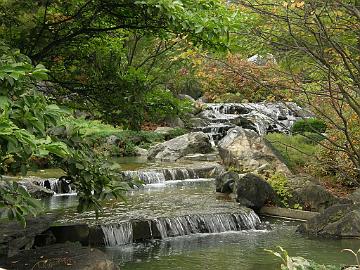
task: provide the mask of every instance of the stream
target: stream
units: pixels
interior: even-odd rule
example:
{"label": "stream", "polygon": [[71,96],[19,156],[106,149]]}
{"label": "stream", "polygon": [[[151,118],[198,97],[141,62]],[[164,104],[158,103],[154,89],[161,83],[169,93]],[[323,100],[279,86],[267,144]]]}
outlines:
{"label": "stream", "polygon": [[[59,227],[80,224],[96,229],[97,235],[101,234],[99,247],[120,265],[121,269],[154,269],[158,270],[189,269],[212,269],[273,270],[280,268],[280,260],[264,249],[275,250],[278,245],[287,250],[290,256],[301,256],[323,264],[341,265],[354,263],[354,259],[351,255],[340,252],[345,248],[358,250],[359,240],[323,240],[306,238],[295,232],[299,222],[265,217],[259,217],[250,209],[242,207],[229,196],[215,192],[215,178],[222,168],[217,162],[189,161],[170,163],[157,163],[138,158],[122,158],[115,160],[121,165],[124,177],[138,177],[146,184],[138,189],[130,190],[126,195],[127,201],[109,200],[102,205],[104,210],[98,220],[93,212],[76,213],[77,204],[76,189],[62,187],[57,178],[62,173],[56,170],[44,171],[31,176],[38,179],[36,184],[53,190],[57,194],[44,200],[44,205],[49,212],[61,212],[61,219],[56,222]],[[283,107],[252,104],[245,105],[237,104],[208,104],[208,108],[202,113],[203,125],[194,127],[194,131],[202,131],[208,134],[213,146],[226,135],[228,130],[239,123],[261,134],[271,131],[288,132],[291,124],[302,116]]]}

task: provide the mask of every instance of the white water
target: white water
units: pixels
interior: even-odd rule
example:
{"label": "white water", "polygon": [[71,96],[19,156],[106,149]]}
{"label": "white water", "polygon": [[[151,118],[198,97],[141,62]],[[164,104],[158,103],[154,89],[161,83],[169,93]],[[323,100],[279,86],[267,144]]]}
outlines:
{"label": "white water", "polygon": [[[253,230],[260,224],[260,218],[252,211],[247,212],[233,213],[200,214],[195,214],[183,216],[158,218],[152,220],[148,220],[149,227],[152,235],[151,226],[151,222],[154,222],[161,236],[161,240],[170,237],[184,236],[188,235],[202,233],[219,233],[232,231]],[[101,227],[104,234],[104,241],[106,246],[118,246],[128,244],[133,242],[133,229],[130,221],[127,221],[116,224],[102,225]]]}
{"label": "white water", "polygon": [[146,184],[158,184],[165,183],[165,181],[176,180],[195,179],[200,178],[195,170],[190,168],[167,168],[165,169],[150,170],[128,171],[124,171],[123,173],[126,177],[137,178],[141,180]]}
{"label": "white water", "polygon": [[133,230],[131,222],[125,221],[127,222],[123,222],[116,224],[110,224],[102,225],[101,227],[104,234],[104,241],[106,246],[116,246],[128,244],[132,243],[133,239]]}

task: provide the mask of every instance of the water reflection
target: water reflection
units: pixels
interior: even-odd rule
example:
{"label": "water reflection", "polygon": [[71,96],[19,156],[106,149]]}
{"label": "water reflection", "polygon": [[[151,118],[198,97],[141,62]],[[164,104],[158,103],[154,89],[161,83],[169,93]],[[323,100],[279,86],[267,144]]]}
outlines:
{"label": "water reflection", "polygon": [[165,240],[105,249],[106,253],[121,265],[121,269],[155,269],[159,270],[176,269],[209,269],[220,270],[224,269],[267,270],[279,269],[279,259],[268,253],[263,249],[274,249],[279,245],[283,247],[293,256],[302,256],[324,264],[333,264],[337,265],[354,263],[354,259],[348,254],[339,253],[341,249],[346,248],[358,249],[360,244],[359,240],[313,240],[305,238],[295,233],[297,223],[280,221],[272,222],[274,230],[270,231],[252,231],[228,232],[217,234],[205,234],[171,238]]}

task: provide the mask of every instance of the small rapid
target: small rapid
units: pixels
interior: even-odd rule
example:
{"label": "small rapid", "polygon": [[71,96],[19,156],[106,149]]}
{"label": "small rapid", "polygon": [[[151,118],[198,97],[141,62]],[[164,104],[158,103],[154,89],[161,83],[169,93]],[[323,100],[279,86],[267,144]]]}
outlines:
{"label": "small rapid", "polygon": [[[219,233],[231,231],[253,230],[258,228],[260,221],[259,217],[251,210],[247,211],[241,211],[237,213],[225,213],[203,214],[199,213],[182,216],[166,217],[144,220],[142,223],[142,230],[146,230],[150,232],[146,240],[157,239],[157,238],[164,239],[171,237],[185,236],[188,235],[204,233]],[[139,223],[137,220],[131,221],[132,220],[116,223],[100,225],[104,236],[104,242],[106,247],[119,246],[133,243],[134,239],[134,235],[139,232],[134,233],[134,229],[137,225],[132,226]]]}

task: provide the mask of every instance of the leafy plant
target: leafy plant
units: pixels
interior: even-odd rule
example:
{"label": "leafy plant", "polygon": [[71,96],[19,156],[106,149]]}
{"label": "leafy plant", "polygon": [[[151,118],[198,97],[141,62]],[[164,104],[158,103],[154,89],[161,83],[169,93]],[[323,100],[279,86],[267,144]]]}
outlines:
{"label": "leafy plant", "polygon": [[182,117],[186,113],[190,112],[192,108],[192,103],[187,100],[181,100],[175,97],[172,92],[168,90],[160,89],[156,89],[146,94],[145,99],[145,104],[147,120],[154,123],[162,123],[165,119],[175,117],[177,116]]}
{"label": "leafy plant", "polygon": [[279,258],[280,258],[282,262],[281,267],[282,270],[340,270],[340,268],[335,266],[327,265],[321,265],[314,262],[301,257],[290,257],[288,254],[286,250],[279,246],[276,247],[279,249],[279,252],[271,250],[265,249],[265,251],[266,251]]}
{"label": "leafy plant", "polygon": [[267,180],[279,197],[283,206],[288,207],[289,207],[288,199],[292,197],[292,195],[288,186],[288,180],[286,176],[282,173],[280,172],[276,172],[268,179]]}
{"label": "leafy plant", "polygon": [[41,203],[37,200],[31,197],[24,187],[23,187],[13,180],[13,182],[2,180],[0,177],[0,209],[4,210],[4,215],[10,220],[17,219],[25,228],[26,224],[26,220],[25,217],[30,214],[36,216],[42,209]]}
{"label": "leafy plant", "polygon": [[[123,181],[118,172],[101,156],[95,154],[92,150],[91,140],[86,140],[79,127],[70,125],[61,125],[62,120],[66,117],[70,118],[68,112],[49,102],[34,86],[39,78],[45,77],[47,71],[42,67],[32,67],[29,63],[29,59],[15,51],[5,46],[0,46],[2,54],[0,61],[0,166],[0,174],[20,172],[25,175],[34,159],[52,156],[57,165],[67,173],[66,177],[77,187],[80,205],[77,210],[82,211],[89,209],[95,209],[97,215],[101,209],[100,201],[109,196],[120,197],[131,183]],[[36,214],[42,210],[36,200],[32,199],[25,189],[16,183],[9,183],[0,178],[0,207],[5,210],[9,219],[15,219],[25,225],[27,216]]]}
{"label": "leafy plant", "polygon": [[358,268],[359,270],[360,268],[360,249],[356,252],[352,251],[354,250],[348,249],[344,249],[340,251],[343,252],[347,252],[351,253],[355,257]]}
{"label": "leafy plant", "polygon": [[294,124],[291,129],[292,133],[297,134],[304,134],[305,132],[316,133],[325,133],[327,126],[325,122],[319,119],[314,118],[310,118],[308,119],[303,119],[296,122]]}

